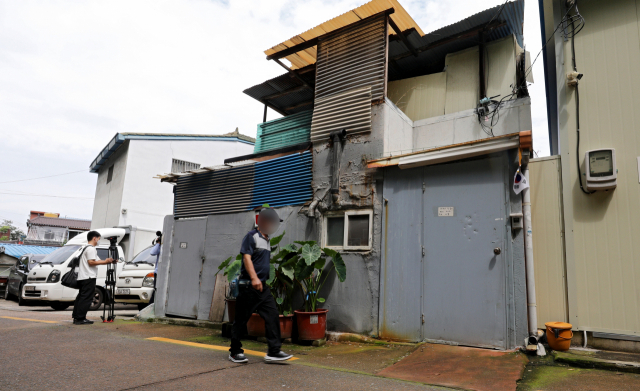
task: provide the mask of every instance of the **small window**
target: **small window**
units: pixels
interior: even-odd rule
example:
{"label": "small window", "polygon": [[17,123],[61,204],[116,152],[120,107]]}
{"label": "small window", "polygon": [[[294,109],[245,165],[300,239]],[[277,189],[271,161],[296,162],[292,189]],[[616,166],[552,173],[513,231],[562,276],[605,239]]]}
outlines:
{"label": "small window", "polygon": [[200,169],[200,164],[190,162],[177,159],[172,159],[172,167],[171,172],[174,173],[180,173],[198,169],[199,167]]}
{"label": "small window", "polygon": [[328,214],[324,220],[324,233],[323,238],[324,246],[335,249],[342,250],[370,250],[372,245],[372,218],[373,214],[371,210],[365,210],[363,211],[349,211],[339,214]]}
{"label": "small window", "polygon": [[106,183],[110,183],[112,181],[113,173],[114,166],[113,165],[109,167],[107,177]]}

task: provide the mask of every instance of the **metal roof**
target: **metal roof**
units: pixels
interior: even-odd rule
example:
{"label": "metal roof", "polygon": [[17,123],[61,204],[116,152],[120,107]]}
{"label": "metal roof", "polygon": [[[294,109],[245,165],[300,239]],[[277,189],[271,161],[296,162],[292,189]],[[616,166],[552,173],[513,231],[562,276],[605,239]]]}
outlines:
{"label": "metal roof", "polygon": [[90,165],[90,172],[94,173],[98,173],[99,169],[114,152],[127,140],[156,140],[179,141],[236,141],[253,145],[256,140],[248,136],[240,134],[237,129],[233,132],[220,135],[190,134],[149,133],[117,133],[98,155]]}
{"label": "metal roof", "polygon": [[[275,46],[265,51],[268,56],[289,48],[319,37],[333,31],[390,9],[395,11],[390,17],[402,31],[413,29],[417,30],[421,35],[423,32],[419,26],[397,0],[372,0],[365,4],[352,10],[340,15]],[[298,69],[316,63],[316,46],[309,48],[285,57],[292,65],[292,69]]]}
{"label": "metal roof", "polygon": [[30,254],[28,253],[37,254],[48,254],[55,251],[58,247],[34,246],[30,245],[10,244],[0,244],[0,252],[13,257],[18,258],[25,254]]}
{"label": "metal roof", "polygon": [[519,45],[523,48],[524,0],[515,0],[504,4],[504,8],[500,5],[480,12],[460,21],[421,36],[416,30],[412,31],[406,36],[411,45],[419,52],[418,56],[414,56],[401,40],[397,39],[389,44],[389,80],[395,80],[418,76],[443,71],[446,55],[479,45],[478,35],[481,29],[486,28],[485,44],[514,34]]}
{"label": "metal roof", "polygon": [[[283,115],[289,115],[313,109],[314,91],[307,88],[303,88],[302,82],[288,73],[284,74],[244,90],[244,93],[263,103],[267,103],[276,111]],[[315,83],[315,64],[298,71],[298,74],[312,87]],[[284,92],[291,91],[287,93]]]}
{"label": "metal roof", "polygon": [[[397,35],[391,35],[389,45],[389,81],[419,76],[443,71],[447,54],[457,52],[478,45],[478,31],[487,26],[485,42],[488,43],[513,34],[521,48],[523,44],[524,0],[515,0],[502,5],[487,9],[460,21],[426,34],[417,28],[402,29],[409,42],[418,52],[418,56],[414,56]],[[313,109],[314,93],[311,89],[305,89],[300,81],[289,73],[277,77],[247,89],[243,92],[263,103],[267,104],[282,115],[288,115]],[[315,86],[315,63],[295,71],[311,86]],[[391,17],[398,15],[398,9]]]}
{"label": "metal roof", "polygon": [[40,216],[32,219],[28,222],[32,225],[45,226],[61,227],[84,230],[89,230],[91,227],[91,220],[74,219],[64,218],[55,218]]}

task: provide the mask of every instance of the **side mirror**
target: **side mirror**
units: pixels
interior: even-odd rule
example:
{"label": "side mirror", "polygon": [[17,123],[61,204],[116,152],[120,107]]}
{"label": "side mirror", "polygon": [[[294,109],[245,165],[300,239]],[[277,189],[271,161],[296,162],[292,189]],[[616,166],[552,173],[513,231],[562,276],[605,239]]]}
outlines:
{"label": "side mirror", "polygon": [[23,264],[19,264],[18,266],[18,270],[23,271],[27,270],[26,269],[26,266]]}

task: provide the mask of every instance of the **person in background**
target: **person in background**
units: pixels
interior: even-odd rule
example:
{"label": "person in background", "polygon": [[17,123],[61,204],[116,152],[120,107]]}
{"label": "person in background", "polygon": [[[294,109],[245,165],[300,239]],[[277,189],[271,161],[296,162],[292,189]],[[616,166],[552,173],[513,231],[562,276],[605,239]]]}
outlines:
{"label": "person in background", "polygon": [[152,243],[154,247],[153,247],[149,255],[155,255],[156,259],[154,271],[154,290],[151,298],[148,304],[153,304],[155,299],[156,290],[157,276],[159,260],[159,257],[161,253],[162,235],[161,230],[156,232],[157,237]]}
{"label": "person in background", "polygon": [[239,281],[246,283],[240,285],[239,294],[236,301],[236,312],[232,333],[229,360],[236,363],[248,363],[240,340],[246,333],[247,323],[252,313],[257,312],[265,320],[265,334],[268,344],[268,352],[264,358],[266,362],[275,362],[289,360],[294,356],[281,351],[281,338],[279,320],[279,314],[275,301],[266,282],[269,278],[270,266],[270,235],[275,233],[281,221],[275,210],[268,208],[262,208],[258,218],[258,227],[246,234],[241,244],[242,263]]}
{"label": "person in background", "polygon": [[88,231],[87,236],[88,246],[84,251],[80,259],[78,267],[79,267],[77,280],[79,285],[79,291],[75,300],[72,316],[74,325],[80,325],[91,324],[95,323],[85,318],[89,309],[95,293],[96,281],[98,270],[97,265],[104,265],[118,262],[110,257],[105,260],[100,260],[98,256],[95,247],[99,242],[101,235],[96,231]]}

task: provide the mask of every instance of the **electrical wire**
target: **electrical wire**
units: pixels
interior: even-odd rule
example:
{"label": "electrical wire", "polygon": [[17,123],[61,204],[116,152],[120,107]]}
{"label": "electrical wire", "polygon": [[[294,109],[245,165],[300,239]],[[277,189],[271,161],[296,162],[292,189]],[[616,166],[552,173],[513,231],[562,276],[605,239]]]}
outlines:
{"label": "electrical wire", "polygon": [[91,197],[79,197],[69,196],[53,195],[37,194],[29,193],[17,192],[13,192],[5,190],[0,190],[0,194],[12,195],[19,196],[37,196],[41,197],[60,198],[82,199],[88,199],[92,200],[95,198]]}
{"label": "electrical wire", "polygon": [[59,174],[48,176],[33,178],[25,179],[10,181],[6,181],[0,182],[0,184],[11,183],[27,181],[35,180],[61,176],[68,175],[76,173],[85,172],[87,172],[87,170],[82,170],[78,171],[70,172],[67,173]]}
{"label": "electrical wire", "polygon": [[[505,99],[512,100],[519,92],[527,87],[527,78],[531,73],[536,62],[540,55],[561,27],[564,36],[569,39],[573,39],[583,28],[586,23],[583,17],[579,14],[576,0],[568,9],[561,20],[545,43],[537,54],[530,66],[524,72],[524,76],[521,84],[514,88],[512,84],[512,94],[505,96],[498,102],[491,101],[495,108],[484,117],[490,118],[490,125],[483,123],[481,114],[476,110],[479,122],[484,132],[491,137],[494,137],[493,128],[498,122],[500,117],[499,112]],[[506,1],[499,11],[491,21],[498,16],[506,4]],[[569,16],[569,14],[574,7],[577,12],[573,15]],[[569,25],[572,28],[569,30]],[[487,107],[491,106],[490,103]],[[574,62],[575,65],[575,57]],[[576,90],[577,93],[577,85]],[[578,138],[579,141],[579,133]]]}
{"label": "electrical wire", "polygon": [[[578,176],[578,180],[581,191],[585,194],[589,195],[594,193],[594,191],[589,191],[583,188],[580,156],[580,120],[579,87],[578,85],[579,81],[575,84],[576,106],[576,157]],[[570,35],[572,56],[572,64],[574,72],[577,72],[577,68],[575,52],[575,35],[582,30],[585,24],[585,20],[579,13],[576,0],[574,4],[576,14],[568,19],[572,28]],[[579,21],[578,27],[574,26],[575,20]],[[566,29],[565,32],[565,37],[566,35]]]}
{"label": "electrical wire", "polygon": [[509,1],[510,0],[506,0],[502,5],[500,9],[498,11],[487,24],[484,28],[488,27],[494,19],[498,17],[501,13],[506,5]]}

